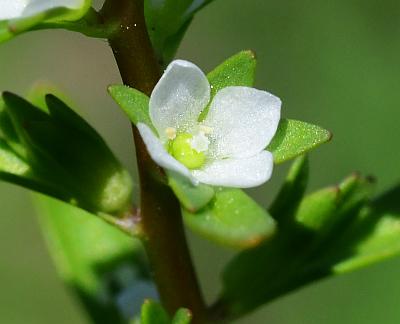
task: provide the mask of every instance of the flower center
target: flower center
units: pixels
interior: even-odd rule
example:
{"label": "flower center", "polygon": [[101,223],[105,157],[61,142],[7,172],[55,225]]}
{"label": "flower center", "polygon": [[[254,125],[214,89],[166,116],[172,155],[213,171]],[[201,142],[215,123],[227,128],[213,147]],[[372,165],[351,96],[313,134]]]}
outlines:
{"label": "flower center", "polygon": [[174,138],[169,141],[168,148],[169,153],[177,160],[190,169],[196,169],[201,167],[205,162],[206,156],[205,152],[208,150],[209,140],[201,130],[198,134],[194,135],[187,133],[178,134]]}

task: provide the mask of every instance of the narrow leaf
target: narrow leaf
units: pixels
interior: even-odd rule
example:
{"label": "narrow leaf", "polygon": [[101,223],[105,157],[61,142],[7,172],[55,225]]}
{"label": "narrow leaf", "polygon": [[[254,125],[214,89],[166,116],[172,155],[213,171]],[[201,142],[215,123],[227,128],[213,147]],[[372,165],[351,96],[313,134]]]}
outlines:
{"label": "narrow leaf", "polygon": [[271,143],[268,145],[267,150],[273,153],[275,163],[281,163],[300,155],[330,140],[332,136],[330,132],[318,126],[295,120],[285,119],[281,119],[278,129]]}
{"label": "narrow leaf", "polygon": [[219,244],[236,248],[247,248],[258,245],[262,241],[271,236],[275,230],[275,222],[270,215],[247,195],[242,191],[238,189],[220,189],[217,190],[214,198],[209,205],[205,207],[197,213],[191,213],[184,209],[183,214],[185,222],[193,231]]}

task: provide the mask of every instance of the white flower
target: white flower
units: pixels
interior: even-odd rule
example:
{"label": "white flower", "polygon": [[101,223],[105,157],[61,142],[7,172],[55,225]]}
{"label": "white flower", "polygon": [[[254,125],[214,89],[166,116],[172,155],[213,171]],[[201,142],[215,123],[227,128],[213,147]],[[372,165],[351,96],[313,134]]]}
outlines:
{"label": "white flower", "polygon": [[200,113],[208,106],[210,99],[210,85],[206,77],[198,67],[188,61],[176,60],[169,65],[151,94],[149,106],[150,117],[158,133],[159,139],[148,126],[142,123],[137,125],[149,153],[155,162],[164,168],[186,176],[195,184],[201,182],[209,185],[244,188],[257,186],[269,180],[273,167],[273,155],[265,149],[275,134],[279,122],[281,103],[280,99],[267,92],[248,87],[237,86],[224,88],[217,93],[210,104],[208,113],[204,120],[199,121]]}
{"label": "white flower", "polygon": [[14,19],[27,18],[43,12],[57,8],[64,8],[74,10],[80,9],[86,5],[87,0],[0,0],[0,20],[9,20]]}

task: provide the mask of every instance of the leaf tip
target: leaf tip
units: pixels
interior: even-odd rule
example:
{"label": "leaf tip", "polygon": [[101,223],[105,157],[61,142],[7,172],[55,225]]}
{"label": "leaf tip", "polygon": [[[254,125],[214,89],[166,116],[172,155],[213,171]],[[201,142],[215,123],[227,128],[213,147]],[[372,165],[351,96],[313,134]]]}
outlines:
{"label": "leaf tip", "polygon": [[14,94],[8,91],[3,91],[2,90],[1,95],[4,100],[6,100],[10,98],[15,96]]}
{"label": "leaf tip", "polygon": [[111,84],[107,86],[107,92],[111,95],[113,94],[114,90],[115,89],[117,85],[113,84]]}
{"label": "leaf tip", "polygon": [[47,104],[50,103],[52,103],[56,101],[60,101],[61,100],[57,98],[54,94],[50,93],[46,93],[44,97],[45,97],[45,100]]}
{"label": "leaf tip", "polygon": [[127,86],[122,84],[110,84],[107,86],[107,90],[110,94],[115,92],[116,90],[124,88],[129,88],[127,89],[131,88]]}
{"label": "leaf tip", "polygon": [[330,142],[333,138],[333,133],[331,131],[327,130],[326,131],[327,135],[326,138],[326,142]]}
{"label": "leaf tip", "polygon": [[241,53],[246,54],[250,57],[250,58],[255,60],[256,58],[257,60],[257,56],[254,50],[248,49],[249,50],[245,50]]}

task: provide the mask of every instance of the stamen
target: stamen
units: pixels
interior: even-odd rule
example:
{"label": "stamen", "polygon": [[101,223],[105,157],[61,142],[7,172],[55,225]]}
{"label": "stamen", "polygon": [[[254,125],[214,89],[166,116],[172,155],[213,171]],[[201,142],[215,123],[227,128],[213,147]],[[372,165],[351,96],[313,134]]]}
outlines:
{"label": "stamen", "polygon": [[167,127],[165,130],[166,135],[169,140],[172,140],[176,138],[176,129],[172,127]]}

